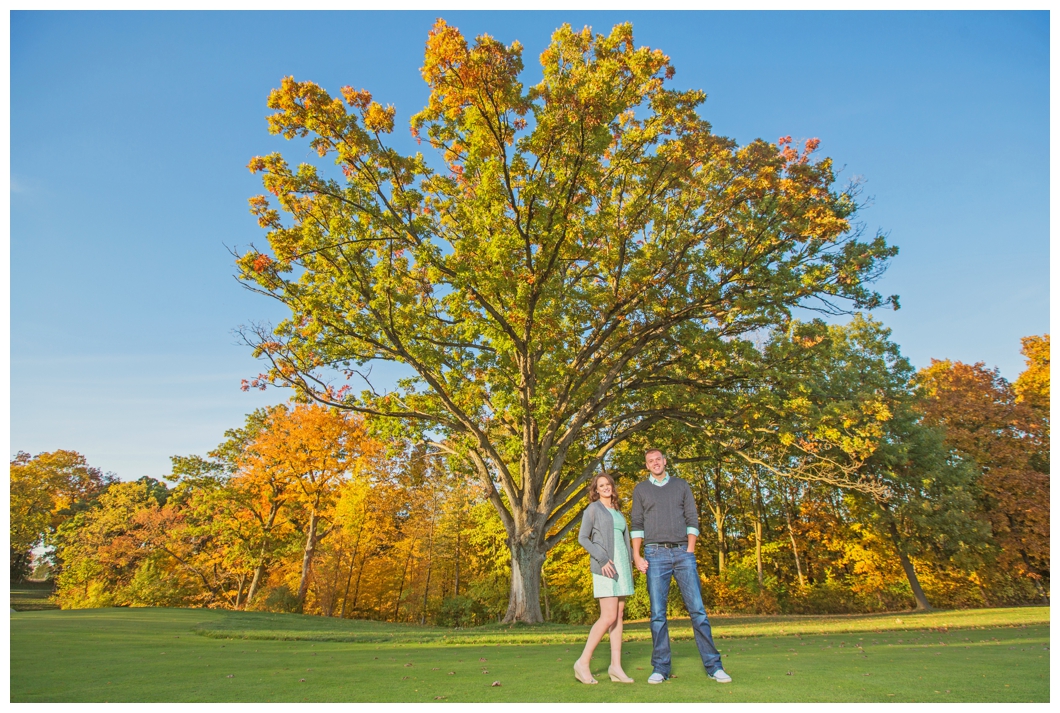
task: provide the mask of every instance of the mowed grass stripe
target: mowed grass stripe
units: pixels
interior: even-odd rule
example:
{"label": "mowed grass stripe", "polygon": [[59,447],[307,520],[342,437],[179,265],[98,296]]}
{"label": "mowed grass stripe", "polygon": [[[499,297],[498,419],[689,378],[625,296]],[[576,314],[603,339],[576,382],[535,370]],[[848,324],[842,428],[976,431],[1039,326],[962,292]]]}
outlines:
{"label": "mowed grass stripe", "polygon": [[[929,628],[778,636],[757,634],[730,636],[728,621],[716,618],[719,645],[734,683],[722,685],[705,678],[693,641],[677,640],[673,648],[675,678],[657,687],[644,683],[650,670],[651,641],[628,641],[624,665],[637,684],[614,684],[606,679],[607,647],[602,645],[592,667],[601,684],[587,687],[574,681],[570,669],[581,645],[554,639],[532,643],[451,642],[447,630],[434,630],[440,639],[426,643],[222,639],[197,635],[192,631],[246,617],[263,616],[204,610],[150,609],[107,609],[57,612],[24,612],[11,615],[11,700],[17,702],[220,701],[224,702],[467,701],[585,701],[736,702],[847,701],[1048,702],[1048,623],[1027,623],[1007,610],[941,613],[960,614],[965,627]],[[410,633],[403,627],[373,622],[331,622],[381,632]],[[792,621],[744,620],[743,632],[763,631]],[[308,617],[269,615],[299,631]],[[1038,620],[1049,618],[1047,608],[1036,609]],[[990,623],[1000,617],[1012,623],[1002,626]]]}
{"label": "mowed grass stripe", "polygon": [[[447,644],[574,643],[584,640],[588,627],[558,624],[526,625],[490,625],[462,630],[368,621],[346,620],[325,617],[251,612],[226,612],[200,623],[194,630],[201,635],[216,638],[231,638],[321,641],[342,641],[366,643],[442,643]],[[927,628],[959,628],[1049,624],[1049,607],[1008,608],[900,614],[805,616],[747,616],[715,615],[710,617],[716,638],[725,638],[912,630]],[[630,641],[650,641],[651,635],[647,620],[625,622],[624,639]],[[692,640],[693,634],[688,618],[670,621],[670,638]]]}

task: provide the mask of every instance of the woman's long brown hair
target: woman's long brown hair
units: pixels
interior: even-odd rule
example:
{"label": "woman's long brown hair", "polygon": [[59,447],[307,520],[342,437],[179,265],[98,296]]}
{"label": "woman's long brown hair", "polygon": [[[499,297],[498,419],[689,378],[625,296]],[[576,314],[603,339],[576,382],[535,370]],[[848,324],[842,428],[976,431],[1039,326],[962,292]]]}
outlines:
{"label": "woman's long brown hair", "polygon": [[595,502],[601,499],[597,488],[598,480],[603,477],[611,484],[612,492],[612,509],[621,510],[621,503],[618,496],[617,487],[613,478],[608,472],[604,471],[593,477],[589,490],[589,502]]}

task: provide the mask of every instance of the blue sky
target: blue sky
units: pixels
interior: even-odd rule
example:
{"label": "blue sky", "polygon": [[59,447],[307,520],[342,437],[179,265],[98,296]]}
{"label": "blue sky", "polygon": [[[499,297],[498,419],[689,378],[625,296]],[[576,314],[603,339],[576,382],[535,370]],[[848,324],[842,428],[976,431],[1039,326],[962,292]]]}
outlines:
{"label": "blue sky", "polygon": [[[286,400],[285,391],[242,393],[239,379],[257,374],[258,366],[230,331],[239,324],[282,319],[278,306],[239,287],[227,247],[266,243],[245,201],[262,189],[245,167],[250,157],[281,149],[297,162],[305,151],[266,133],[266,97],[285,75],[316,82],[335,94],[343,84],[371,90],[379,101],[396,105],[400,126],[427,101],[419,71],[426,34],[439,14],[470,36],[484,33],[523,44],[527,84],[538,77],[537,58],[554,28],[565,22],[605,32],[616,22],[633,21],[636,43],[660,48],[673,58],[677,86],[707,91],[702,113],[716,132],[739,140],[818,137],[846,179],[859,176],[872,203],[860,214],[870,231],[883,230],[901,250],[877,288],[901,296],[902,310],[877,312],[916,367],[937,358],[986,363],[1013,380],[1023,368],[1018,338],[1049,329],[1049,25],[1047,12],[896,12],[345,12],[12,12],[11,21],[11,449],[34,453],[61,448],[79,450],[94,465],[126,479],[166,474],[173,454],[205,453],[257,406]],[[394,133],[398,149],[416,150],[406,131]]]}

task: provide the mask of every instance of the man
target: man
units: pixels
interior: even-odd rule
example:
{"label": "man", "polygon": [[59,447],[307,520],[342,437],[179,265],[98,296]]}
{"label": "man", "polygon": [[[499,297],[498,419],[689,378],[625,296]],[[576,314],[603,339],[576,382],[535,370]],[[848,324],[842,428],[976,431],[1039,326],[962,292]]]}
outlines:
{"label": "man", "polygon": [[[642,573],[646,573],[651,615],[650,622],[653,643],[652,662],[653,672],[647,682],[655,685],[667,679],[671,674],[670,644],[666,614],[671,577],[676,580],[687,610],[690,614],[695,640],[708,676],[721,683],[731,682],[731,678],[722,668],[721,657],[713,642],[710,625],[704,609],[694,551],[695,542],[699,535],[697,510],[691,488],[683,479],[666,474],[666,457],[659,449],[649,449],[645,456],[649,478],[634,487],[630,529],[631,543],[635,565]],[[645,558],[640,553],[642,540],[645,548]]]}

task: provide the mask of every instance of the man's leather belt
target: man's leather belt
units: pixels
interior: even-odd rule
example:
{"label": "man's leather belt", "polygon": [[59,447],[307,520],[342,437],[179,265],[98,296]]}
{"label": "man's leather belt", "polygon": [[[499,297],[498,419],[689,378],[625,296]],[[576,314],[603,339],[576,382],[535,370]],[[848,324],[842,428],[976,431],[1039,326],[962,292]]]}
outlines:
{"label": "man's leather belt", "polygon": [[687,548],[687,543],[646,543],[650,546],[654,546],[668,548]]}

